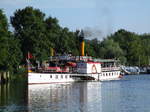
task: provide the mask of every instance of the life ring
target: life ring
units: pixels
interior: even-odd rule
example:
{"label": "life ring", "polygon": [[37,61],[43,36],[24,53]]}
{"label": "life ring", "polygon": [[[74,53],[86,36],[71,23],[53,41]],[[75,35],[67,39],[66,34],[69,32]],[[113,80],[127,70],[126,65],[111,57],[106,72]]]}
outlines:
{"label": "life ring", "polygon": [[92,73],[96,74],[97,72],[97,70],[95,64],[93,64],[92,69]]}

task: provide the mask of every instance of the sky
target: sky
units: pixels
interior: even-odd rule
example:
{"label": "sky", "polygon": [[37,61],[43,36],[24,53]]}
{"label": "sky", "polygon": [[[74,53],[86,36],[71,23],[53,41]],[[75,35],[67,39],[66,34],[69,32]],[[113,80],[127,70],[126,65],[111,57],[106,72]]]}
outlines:
{"label": "sky", "polygon": [[46,14],[46,17],[55,17],[59,20],[59,24],[63,27],[68,27],[71,31],[75,31],[77,29],[84,29],[85,31],[89,31],[94,32],[93,34],[93,38],[101,38],[105,36],[115,32],[120,29],[124,29],[133,32],[140,34],[146,33],[150,33],[150,0],[0,0],[0,7],[4,12],[8,18],[9,19],[17,9],[22,9],[26,7],[27,6],[31,6],[39,9]]}

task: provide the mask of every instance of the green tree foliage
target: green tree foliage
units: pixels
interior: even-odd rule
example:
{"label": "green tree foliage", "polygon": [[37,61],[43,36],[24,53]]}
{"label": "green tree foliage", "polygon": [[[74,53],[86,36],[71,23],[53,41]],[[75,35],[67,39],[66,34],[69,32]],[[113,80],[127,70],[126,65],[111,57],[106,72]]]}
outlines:
{"label": "green tree foliage", "polygon": [[11,17],[11,23],[15,30],[15,37],[19,39],[20,39],[21,45],[21,50],[23,51],[24,59],[24,61],[26,57],[28,52],[32,52],[35,57],[37,57],[38,60],[43,60],[47,58],[48,57],[48,53],[50,44],[46,36],[45,32],[46,34],[45,22],[44,20],[45,14],[43,13],[38,9],[34,9],[31,7],[27,7],[24,9],[20,10],[20,9],[15,12],[14,14],[15,15]]}
{"label": "green tree foliage", "polygon": [[78,49],[76,47],[76,42],[75,44],[76,39],[75,41],[76,38],[73,32],[70,32],[68,28],[63,28],[60,34],[59,40],[60,42],[56,45],[59,46],[63,49],[59,49],[62,51],[60,51],[61,53],[66,52],[66,53],[70,52],[75,55],[79,54],[78,53],[77,51]]}
{"label": "green tree foliage", "polygon": [[9,41],[8,39],[9,43],[9,50],[8,48],[9,55],[9,59],[8,57],[9,61],[7,59],[7,61],[9,64],[9,70],[16,73],[17,71],[18,73],[19,67],[19,66],[21,63],[23,56],[22,57],[21,47],[19,39],[16,39],[13,35],[13,33],[12,35],[10,31],[9,34]]}
{"label": "green tree foliage", "polygon": [[8,31],[8,25],[6,16],[4,15],[2,10],[0,10],[0,70],[7,70],[9,65],[8,64],[8,59],[9,55],[8,48],[9,50],[8,39],[9,34]]}
{"label": "green tree foliage", "polygon": [[122,49],[120,47],[118,43],[117,42],[113,42],[115,41],[111,39],[104,39],[104,40],[101,44],[101,49],[100,47],[101,51],[101,54],[103,54],[103,58],[110,59],[121,59],[122,62],[126,61],[125,60],[124,54]]}
{"label": "green tree foliage", "polygon": [[141,47],[143,48],[141,48],[143,52],[142,51],[142,56],[140,58],[140,64],[144,66],[150,65],[150,34],[142,34],[144,35],[140,35]]}
{"label": "green tree foliage", "polygon": [[10,34],[12,33],[8,31],[8,25],[6,16],[4,15],[2,10],[0,10],[0,70],[6,71],[10,70],[8,71],[15,71],[13,70],[17,71],[17,67],[18,68],[20,64],[20,59],[21,61],[22,57],[19,45],[19,41],[14,38],[13,35],[14,34]]}
{"label": "green tree foliage", "polygon": [[59,38],[61,30],[61,28],[58,23],[58,20],[55,18],[49,17],[45,20],[46,34],[46,35],[48,39],[51,43],[51,46],[49,47],[55,48],[57,43],[58,45],[59,43]]}
{"label": "green tree foliage", "polygon": [[68,28],[63,28],[59,26],[58,22],[59,21],[55,18],[50,17],[45,20],[46,26],[46,30],[47,30],[46,34],[48,39],[50,42],[52,46],[51,47],[55,48],[55,52],[62,54],[66,52],[66,53],[71,52],[75,55],[79,54],[78,53],[78,50],[76,46],[76,42],[77,38],[76,39],[77,35],[73,32],[70,32]]}
{"label": "green tree foliage", "polygon": [[119,45],[123,51],[124,53],[124,55],[127,59],[127,64],[130,65],[134,65],[138,66],[142,65],[144,66],[148,65],[148,57],[150,56],[149,53],[150,53],[148,49],[150,45],[149,46],[150,39],[150,35],[141,35],[143,36],[130,32],[126,31],[122,29],[120,30],[118,30],[115,34],[110,36],[111,37],[107,37],[112,39],[116,42],[120,44]]}

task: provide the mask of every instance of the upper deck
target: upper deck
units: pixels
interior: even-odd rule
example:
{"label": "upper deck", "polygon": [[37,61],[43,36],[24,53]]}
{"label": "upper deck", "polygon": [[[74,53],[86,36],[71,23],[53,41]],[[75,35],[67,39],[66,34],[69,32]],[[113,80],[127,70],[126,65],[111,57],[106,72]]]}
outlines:
{"label": "upper deck", "polygon": [[49,57],[50,61],[92,61],[93,60],[92,57],[88,56],[73,56],[69,55],[66,55],[62,56],[53,56]]}
{"label": "upper deck", "polygon": [[111,71],[116,71],[120,70],[119,64],[119,60],[111,59],[95,59],[93,60],[101,62],[101,68],[102,72]]}

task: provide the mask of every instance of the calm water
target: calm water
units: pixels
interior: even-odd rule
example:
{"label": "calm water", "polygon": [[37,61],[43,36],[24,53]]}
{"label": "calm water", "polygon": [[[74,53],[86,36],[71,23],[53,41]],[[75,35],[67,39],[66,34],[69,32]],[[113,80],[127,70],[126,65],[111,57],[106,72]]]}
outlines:
{"label": "calm water", "polygon": [[21,83],[2,85],[0,87],[0,112],[150,112],[150,75],[138,75],[134,76],[126,76],[121,80],[110,81],[100,82],[83,82],[73,83],[61,84],[39,85],[31,85],[27,87],[25,84]]}

